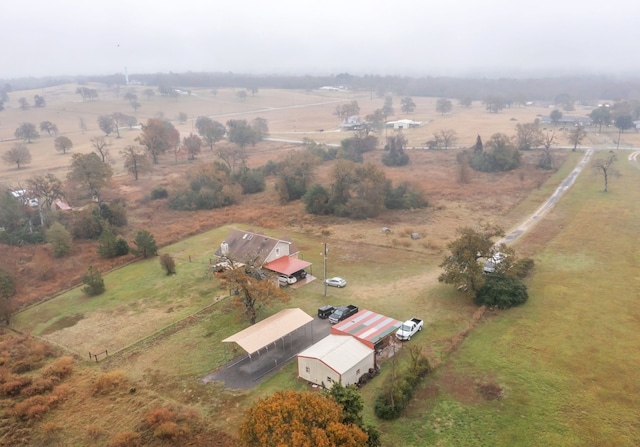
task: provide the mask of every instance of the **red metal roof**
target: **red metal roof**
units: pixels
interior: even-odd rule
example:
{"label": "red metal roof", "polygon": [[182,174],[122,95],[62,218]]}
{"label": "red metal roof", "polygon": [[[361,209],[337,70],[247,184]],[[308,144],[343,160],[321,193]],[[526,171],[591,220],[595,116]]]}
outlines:
{"label": "red metal roof", "polygon": [[401,326],[402,322],[386,316],[370,311],[362,309],[353,316],[331,327],[331,333],[338,335],[351,335],[373,348],[377,342],[383,339],[394,332]]}
{"label": "red metal roof", "polygon": [[275,272],[290,275],[307,267],[311,265],[311,263],[302,260],[295,257],[285,256],[279,258],[264,265],[264,267]]}

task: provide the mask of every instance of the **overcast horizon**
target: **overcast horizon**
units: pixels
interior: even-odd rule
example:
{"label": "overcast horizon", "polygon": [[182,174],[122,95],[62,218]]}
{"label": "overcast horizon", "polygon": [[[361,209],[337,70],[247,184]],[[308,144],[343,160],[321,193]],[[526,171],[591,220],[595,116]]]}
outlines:
{"label": "overcast horizon", "polygon": [[346,72],[356,75],[443,76],[466,77],[529,77],[585,75],[636,77],[640,72],[640,60],[638,56],[640,5],[618,0],[605,3],[591,0],[556,2],[545,0],[526,6],[508,0],[454,0],[436,5],[417,0],[408,0],[401,3],[327,0],[315,6],[293,0],[254,1],[217,4],[200,0],[187,0],[177,3],[111,1],[101,4],[75,0],[60,0],[53,3],[40,0],[26,0],[3,6],[5,19],[0,31],[0,78],[97,75],[127,73],[184,72],[228,72],[254,74],[328,75]]}

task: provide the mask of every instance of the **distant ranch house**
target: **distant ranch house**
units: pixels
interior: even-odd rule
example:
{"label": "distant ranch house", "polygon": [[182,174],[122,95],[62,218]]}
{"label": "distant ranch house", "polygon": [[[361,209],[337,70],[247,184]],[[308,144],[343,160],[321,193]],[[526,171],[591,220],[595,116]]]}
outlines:
{"label": "distant ranch house", "polygon": [[415,121],[407,119],[402,119],[395,121],[390,121],[385,123],[386,127],[396,129],[406,129],[422,127],[424,125],[423,122]]}
{"label": "distant ranch house", "polygon": [[[557,122],[558,125],[565,126],[592,126],[593,122],[591,118],[587,117],[571,116],[562,116]],[[541,119],[541,124],[554,124],[554,122],[550,116],[543,116]]]}
{"label": "distant ranch house", "polygon": [[299,258],[300,250],[289,238],[278,239],[250,231],[244,231],[236,229],[231,229],[228,236],[220,245],[215,254],[220,259],[226,259],[256,268],[264,268],[278,274],[291,275],[309,267],[312,264]]}
{"label": "distant ranch house", "polygon": [[351,116],[346,119],[340,124],[340,130],[361,130],[365,128],[367,122],[362,120],[359,116]]}

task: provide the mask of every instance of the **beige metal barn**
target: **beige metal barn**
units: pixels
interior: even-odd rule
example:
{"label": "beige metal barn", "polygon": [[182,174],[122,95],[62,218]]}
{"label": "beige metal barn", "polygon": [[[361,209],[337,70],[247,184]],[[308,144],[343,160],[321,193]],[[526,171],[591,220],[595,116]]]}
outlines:
{"label": "beige metal barn", "polygon": [[343,385],[356,384],[361,376],[368,372],[370,368],[374,368],[374,350],[351,336],[341,335],[330,335],[297,355],[298,363],[298,376],[312,383],[330,388],[334,382],[339,382]]}

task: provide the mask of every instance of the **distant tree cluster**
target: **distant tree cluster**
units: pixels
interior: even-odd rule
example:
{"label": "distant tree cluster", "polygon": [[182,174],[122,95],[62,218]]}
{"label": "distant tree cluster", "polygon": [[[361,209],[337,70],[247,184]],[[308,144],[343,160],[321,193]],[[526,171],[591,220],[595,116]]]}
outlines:
{"label": "distant tree cluster", "polygon": [[420,189],[407,183],[394,188],[381,169],[372,163],[361,165],[345,160],[340,160],[334,166],[332,174],[333,182],[328,189],[319,184],[313,184],[302,198],[308,213],[322,215],[332,214],[337,216],[350,217],[358,219],[374,217],[387,207],[395,209],[425,207],[427,203]]}
{"label": "distant tree cluster", "polygon": [[483,147],[481,151],[475,151],[469,157],[469,164],[473,169],[484,172],[510,171],[520,166],[521,160],[521,154],[513,144],[510,138],[504,134],[500,133],[495,133]]}
{"label": "distant tree cluster", "polygon": [[217,161],[213,163],[200,163],[189,169],[183,178],[175,183],[169,193],[168,205],[171,209],[180,210],[190,210],[213,209],[231,205],[239,202],[242,191],[241,186],[234,182],[229,171]]}

